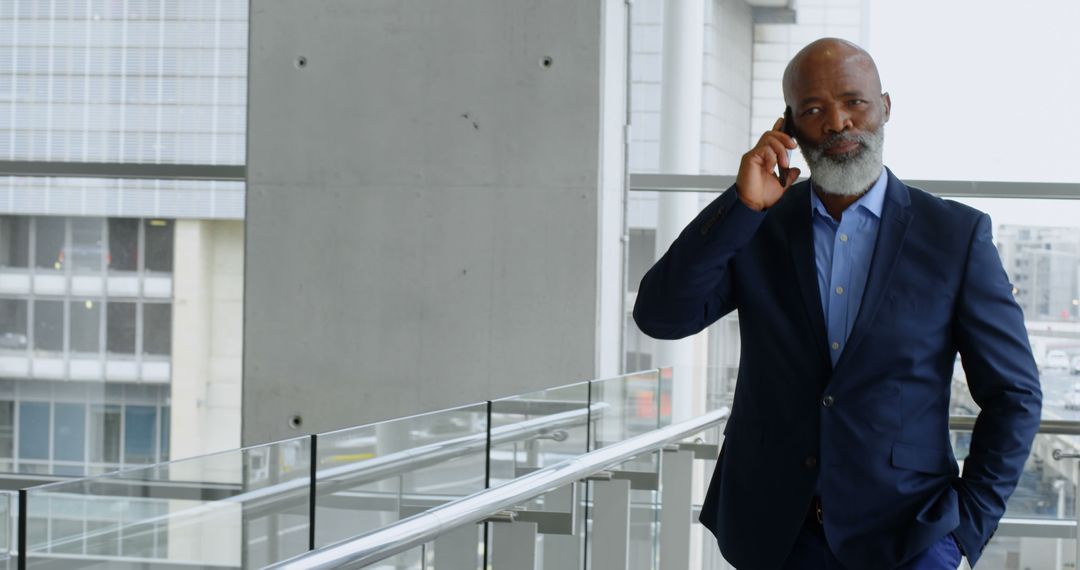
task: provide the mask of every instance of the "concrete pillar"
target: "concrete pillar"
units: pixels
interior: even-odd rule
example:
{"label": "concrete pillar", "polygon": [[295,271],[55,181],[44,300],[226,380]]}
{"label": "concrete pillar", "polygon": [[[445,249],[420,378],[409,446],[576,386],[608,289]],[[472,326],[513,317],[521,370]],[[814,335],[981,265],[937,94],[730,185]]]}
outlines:
{"label": "concrete pillar", "polygon": [[170,458],[179,459],[238,447],[240,443],[240,417],[243,269],[243,223],[237,221],[183,220],[176,221],[174,268],[173,333],[170,434]]}
{"label": "concrete pillar", "polygon": [[[319,1],[261,0],[252,4],[250,38],[244,378],[244,444],[362,423],[588,379],[618,368],[621,278],[609,276],[621,259],[623,134],[625,95],[625,4],[621,1],[533,0],[431,2],[424,0]],[[300,428],[290,431],[287,419],[295,414],[303,419]]]}
{"label": "concrete pillar", "polygon": [[[700,163],[704,19],[704,6],[701,0],[667,0],[664,5],[661,95],[660,172],[668,174],[700,174]],[[673,420],[678,421],[690,418],[694,377],[701,376],[690,371],[695,362],[694,339],[683,339],[676,341],[658,341],[655,362],[659,367],[673,366],[677,369],[674,377]],[[685,226],[699,211],[697,193],[662,193],[659,198],[656,240],[658,258],[666,251]]]}

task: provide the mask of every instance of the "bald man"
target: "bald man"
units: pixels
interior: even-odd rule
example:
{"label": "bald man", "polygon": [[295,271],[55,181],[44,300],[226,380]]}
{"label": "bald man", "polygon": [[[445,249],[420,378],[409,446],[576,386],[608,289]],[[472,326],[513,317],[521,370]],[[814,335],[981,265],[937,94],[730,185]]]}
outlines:
{"label": "bald man", "polygon": [[[892,105],[871,56],[855,44],[827,38],[808,45],[788,65],[782,82],[789,124],[780,119],[742,159],[735,184],[699,214],[642,280],[633,314],[641,330],[658,339],[675,339],[695,334],[731,310],[739,310],[742,354],[732,413],[700,519],[715,535],[724,557],[740,570],[811,569],[957,569],[964,555],[973,567],[993,533],[1023,470],[1041,414],[1041,391],[1021,312],[991,238],[991,222],[986,214],[905,185],[882,165],[884,130]],[[960,354],[972,396],[980,409],[961,476],[951,447],[948,424],[955,355]],[[799,147],[810,169],[810,180],[797,183],[800,171],[790,167],[788,152]],[[948,141],[928,138],[928,152],[948,152]]]}

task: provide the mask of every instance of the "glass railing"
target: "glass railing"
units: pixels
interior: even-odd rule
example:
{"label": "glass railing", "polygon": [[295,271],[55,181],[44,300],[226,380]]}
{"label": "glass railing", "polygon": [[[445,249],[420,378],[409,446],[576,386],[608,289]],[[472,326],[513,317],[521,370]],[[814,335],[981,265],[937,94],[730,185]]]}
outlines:
{"label": "glass railing", "polygon": [[[660,445],[646,446],[629,455],[623,451],[663,432],[726,409],[732,399],[730,379],[716,370],[668,368],[585,382],[388,421],[141,468],[28,488],[17,497],[0,493],[0,570],[5,566],[107,568],[122,564],[150,568],[197,567],[261,569],[313,551],[322,552],[363,537],[385,536],[388,529],[405,532],[436,519],[440,531],[364,567],[394,569],[514,569],[526,559],[536,569],[593,568],[592,562],[617,552],[633,570],[680,568],[715,570],[727,568],[709,534],[695,522],[722,440],[720,418]],[[1071,456],[1080,452],[1080,422],[1045,422],[1018,488],[1010,500],[1005,518],[985,554],[988,567],[1066,568],[1076,559],[1078,461]],[[519,486],[617,450],[620,461],[548,488],[535,489],[504,509],[460,525],[460,505],[472,505],[492,491]],[[953,417],[953,447],[960,462],[965,457],[973,419]]]}

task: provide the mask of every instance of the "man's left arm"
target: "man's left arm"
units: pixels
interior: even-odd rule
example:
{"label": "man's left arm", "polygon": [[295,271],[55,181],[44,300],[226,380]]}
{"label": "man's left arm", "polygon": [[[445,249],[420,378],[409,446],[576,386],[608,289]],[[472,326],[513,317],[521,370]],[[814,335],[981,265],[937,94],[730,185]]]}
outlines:
{"label": "man's left arm", "polygon": [[992,535],[1005,511],[1006,502],[1018,483],[1040,422],[1042,396],[1037,367],[1032,356],[1022,312],[1013,296],[1012,288],[992,240],[990,218],[983,213],[975,225],[965,269],[964,281],[958,296],[954,326],[955,336],[972,397],[980,408],[961,478],[957,482],[961,523],[953,533],[973,566]]}

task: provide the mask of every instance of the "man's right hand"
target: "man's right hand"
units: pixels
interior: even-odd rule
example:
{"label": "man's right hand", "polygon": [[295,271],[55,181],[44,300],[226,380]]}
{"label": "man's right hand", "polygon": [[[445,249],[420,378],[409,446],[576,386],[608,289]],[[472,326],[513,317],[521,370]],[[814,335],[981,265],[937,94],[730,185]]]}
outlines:
{"label": "man's right hand", "polygon": [[[756,211],[761,211],[774,205],[799,176],[800,172],[799,168],[790,168],[788,150],[798,147],[794,139],[781,131],[784,119],[780,118],[774,125],[773,130],[764,133],[756,146],[742,156],[739,170],[736,181],[736,187],[740,200],[748,207]],[[778,165],[786,175],[786,180],[781,180],[776,171]]]}

